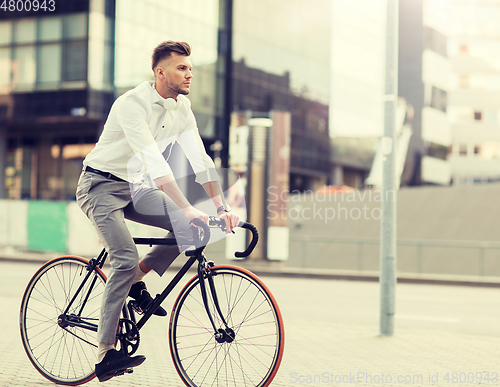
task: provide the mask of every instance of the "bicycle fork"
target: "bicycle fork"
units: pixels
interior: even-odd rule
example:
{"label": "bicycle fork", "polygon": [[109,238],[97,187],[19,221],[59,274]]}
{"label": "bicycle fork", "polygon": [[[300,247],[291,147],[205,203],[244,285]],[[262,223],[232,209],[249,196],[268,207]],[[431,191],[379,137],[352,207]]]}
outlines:
{"label": "bicycle fork", "polygon": [[[221,310],[216,291],[213,278],[210,269],[213,265],[213,262],[205,262],[205,266],[201,261],[198,266],[198,274],[202,298],[204,306],[214,330],[214,337],[218,343],[231,342],[235,339],[235,333],[233,329],[229,328]],[[206,272],[206,276],[210,289],[214,306],[225,328],[217,328],[209,307],[207,291],[205,281],[205,276],[204,272]]]}

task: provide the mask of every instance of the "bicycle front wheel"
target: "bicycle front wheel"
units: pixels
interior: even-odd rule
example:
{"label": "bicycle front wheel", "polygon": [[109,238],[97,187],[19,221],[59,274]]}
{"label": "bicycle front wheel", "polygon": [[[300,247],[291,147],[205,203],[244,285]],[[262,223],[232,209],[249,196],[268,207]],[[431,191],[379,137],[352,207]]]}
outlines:
{"label": "bicycle front wheel", "polygon": [[191,279],[181,292],[173,307],[170,322],[169,337],[171,354],[178,373],[185,384],[192,387],[211,386],[255,386],[264,387],[269,385],[278,371],[284,351],[284,329],[281,313],[275,299],[261,280],[254,274],[244,269],[231,266],[217,266],[210,270],[221,312],[228,326],[226,327],[216,309],[213,296],[207,280],[205,280],[210,311],[217,329],[228,333],[226,340],[216,339],[213,328],[203,303],[198,275]]}
{"label": "bicycle front wheel", "polygon": [[[73,299],[88,273],[88,261],[82,258],[68,256],[54,259],[43,265],[29,282],[23,297],[20,313],[20,323],[21,337],[26,352],[34,367],[46,378],[55,383],[63,385],[77,385],[86,383],[96,376],[94,372],[97,345],[96,332],[87,327],[97,326],[102,295],[105,286],[106,278],[102,271],[96,267],[73,301]],[[73,303],[66,314],[65,312],[72,299]]]}

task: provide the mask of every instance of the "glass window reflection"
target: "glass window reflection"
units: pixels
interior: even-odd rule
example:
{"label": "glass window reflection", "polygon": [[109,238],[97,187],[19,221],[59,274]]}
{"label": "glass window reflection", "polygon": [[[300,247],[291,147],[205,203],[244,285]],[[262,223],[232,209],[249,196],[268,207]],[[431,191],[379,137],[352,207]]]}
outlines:
{"label": "glass window reflection", "polygon": [[62,19],[59,17],[47,17],[45,18],[40,18],[38,22],[39,22],[39,33],[38,40],[42,42],[60,40],[62,36]]}
{"label": "glass window reflection", "polygon": [[10,85],[11,79],[11,48],[0,48],[0,92],[4,92],[8,91]]}
{"label": "glass window reflection", "polygon": [[72,39],[85,38],[87,35],[87,14],[83,13],[79,14],[70,14],[65,16],[64,23],[64,37],[68,39]]}
{"label": "glass window reflection", "polygon": [[29,88],[33,86],[35,82],[36,76],[36,69],[35,46],[21,46],[14,48],[13,69],[13,82],[16,89],[20,89]]}
{"label": "glass window reflection", "polygon": [[67,42],[64,46],[63,77],[63,81],[82,81],[86,80],[87,58],[87,41],[77,41],[75,42]]}
{"label": "glass window reflection", "polygon": [[11,43],[12,35],[12,23],[9,21],[0,21],[0,45],[10,44]]}
{"label": "glass window reflection", "polygon": [[19,19],[14,22],[14,42],[20,44],[28,43],[32,43],[35,41],[36,29],[36,19]]}
{"label": "glass window reflection", "polygon": [[51,83],[56,84],[61,81],[61,44],[47,44],[39,46],[38,52],[38,83],[43,84]]}

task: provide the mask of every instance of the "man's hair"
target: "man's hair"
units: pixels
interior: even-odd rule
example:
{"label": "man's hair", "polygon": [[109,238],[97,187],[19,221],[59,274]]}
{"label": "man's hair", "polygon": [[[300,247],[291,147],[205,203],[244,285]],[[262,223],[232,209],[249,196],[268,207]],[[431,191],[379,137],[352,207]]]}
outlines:
{"label": "man's hair", "polygon": [[181,55],[190,56],[191,52],[191,49],[189,44],[185,42],[177,42],[169,40],[170,41],[165,41],[159,44],[154,50],[152,56],[152,66],[153,72],[160,61],[166,58],[171,56],[172,52],[175,52]]}

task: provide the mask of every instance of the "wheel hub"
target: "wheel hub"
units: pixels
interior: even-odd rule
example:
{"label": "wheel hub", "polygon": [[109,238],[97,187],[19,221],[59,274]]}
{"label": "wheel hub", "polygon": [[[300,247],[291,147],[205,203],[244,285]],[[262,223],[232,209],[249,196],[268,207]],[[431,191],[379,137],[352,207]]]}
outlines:
{"label": "wheel hub", "polygon": [[60,327],[62,328],[66,328],[69,324],[66,318],[66,315],[64,314],[60,314],[62,315],[58,316],[57,322]]}
{"label": "wheel hub", "polygon": [[235,332],[231,328],[227,328],[225,329],[219,328],[217,332],[214,336],[215,338],[218,343],[225,343],[223,342],[231,343],[235,338]]}

